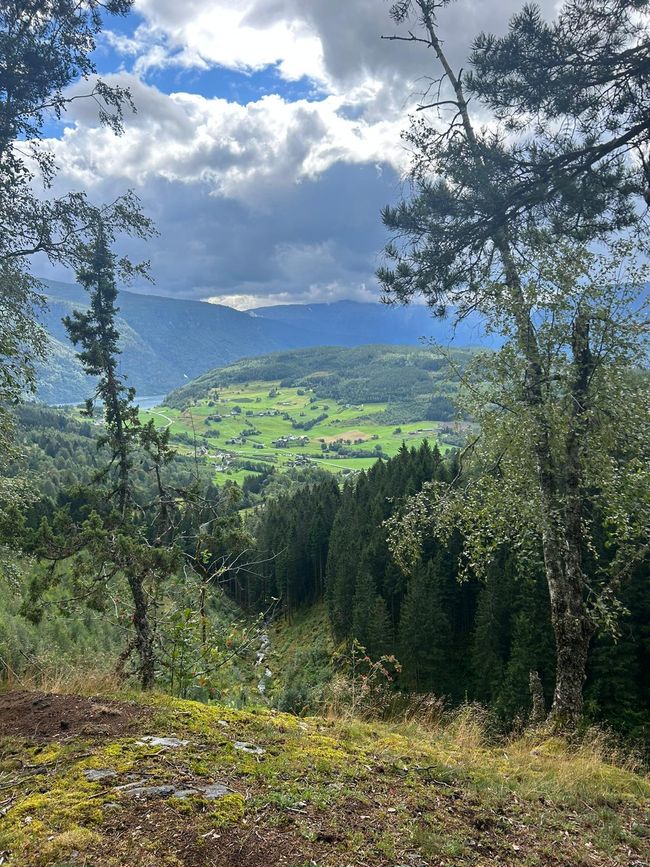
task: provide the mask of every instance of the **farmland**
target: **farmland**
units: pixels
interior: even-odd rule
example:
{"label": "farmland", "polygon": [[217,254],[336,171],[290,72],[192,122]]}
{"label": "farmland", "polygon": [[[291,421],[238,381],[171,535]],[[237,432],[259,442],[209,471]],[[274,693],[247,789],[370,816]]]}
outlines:
{"label": "farmland", "polygon": [[241,483],[245,477],[274,468],[281,471],[294,467],[314,466],[345,475],[370,467],[380,456],[389,457],[397,453],[403,442],[414,444],[426,439],[446,451],[462,432],[456,423],[429,421],[388,424],[381,421],[388,407],[386,403],[351,404],[317,396],[310,388],[284,387],[276,380],[237,384],[211,389],[205,397],[184,408],[164,406],[141,412],[143,422],[153,418],[157,425],[170,427],[172,438],[179,451],[185,454],[196,454],[213,466],[216,481],[234,480]]}

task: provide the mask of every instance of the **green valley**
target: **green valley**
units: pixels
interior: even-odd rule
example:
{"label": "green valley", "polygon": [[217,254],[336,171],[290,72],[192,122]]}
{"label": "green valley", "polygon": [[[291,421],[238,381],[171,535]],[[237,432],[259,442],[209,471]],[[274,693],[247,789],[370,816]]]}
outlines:
{"label": "green valley", "polygon": [[168,428],[179,452],[207,459],[215,472],[217,481],[229,479],[240,482],[247,476],[312,465],[342,475],[369,468],[380,457],[392,457],[404,443],[418,443],[427,438],[444,452],[462,441],[470,425],[456,418],[453,402],[459,368],[465,366],[472,353],[456,350],[450,358],[432,349],[378,345],[353,349],[330,347],[275,354],[246,360],[209,373],[168,396],[165,406],[141,412],[142,419]]}
{"label": "green valley", "polygon": [[650,867],[650,0],[575,0],[557,4],[430,0],[336,3],[121,0],[0,0],[0,867]]}

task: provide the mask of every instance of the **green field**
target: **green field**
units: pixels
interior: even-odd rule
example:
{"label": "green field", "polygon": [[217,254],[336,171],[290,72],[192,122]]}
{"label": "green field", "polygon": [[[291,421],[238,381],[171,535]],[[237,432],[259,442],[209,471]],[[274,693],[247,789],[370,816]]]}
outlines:
{"label": "green field", "polygon": [[346,474],[368,468],[381,456],[388,457],[395,455],[403,442],[415,444],[427,439],[444,451],[450,447],[443,439],[453,436],[453,425],[448,422],[427,421],[388,425],[375,422],[373,418],[387,409],[387,403],[351,405],[315,396],[312,389],[281,387],[279,381],[258,381],[228,386],[211,391],[206,398],[183,410],[163,406],[140,413],[144,422],[153,419],[158,426],[171,428],[172,437],[181,452],[193,455],[195,448],[214,468],[216,481],[234,480],[239,482],[259,469],[274,467],[280,470],[310,464],[334,472]]}

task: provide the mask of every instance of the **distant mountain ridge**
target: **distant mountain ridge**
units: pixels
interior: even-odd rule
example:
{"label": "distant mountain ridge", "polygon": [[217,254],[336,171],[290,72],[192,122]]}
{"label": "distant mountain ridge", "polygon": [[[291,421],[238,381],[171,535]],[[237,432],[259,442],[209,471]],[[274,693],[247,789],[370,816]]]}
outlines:
{"label": "distant mountain ridge", "polygon": [[449,319],[435,319],[427,308],[416,304],[405,307],[390,306],[382,303],[366,303],[344,300],[328,303],[279,305],[256,308],[250,311],[251,315],[269,320],[290,324],[307,332],[316,329],[319,338],[317,343],[303,345],[338,345],[351,347],[368,344],[417,344],[425,337],[446,344],[452,339],[454,346],[472,346],[485,344],[486,340],[479,317],[471,317],[454,329]]}
{"label": "distant mountain ridge", "polygon": [[[486,341],[476,321],[465,323],[452,335],[449,321],[433,319],[425,308],[416,306],[399,308],[349,301],[320,304],[262,307],[246,312],[202,301],[185,300],[121,291],[118,300],[120,311],[118,325],[122,339],[121,370],[141,396],[166,393],[212,369],[246,358],[284,350],[327,345],[352,347],[372,343],[417,345],[423,336],[446,344],[452,336],[454,346],[480,345]],[[82,371],[61,320],[75,309],[87,306],[87,294],[79,285],[43,280],[47,309],[40,318],[50,337],[52,353],[39,371],[38,397],[48,404],[83,401],[92,391],[92,384]]]}

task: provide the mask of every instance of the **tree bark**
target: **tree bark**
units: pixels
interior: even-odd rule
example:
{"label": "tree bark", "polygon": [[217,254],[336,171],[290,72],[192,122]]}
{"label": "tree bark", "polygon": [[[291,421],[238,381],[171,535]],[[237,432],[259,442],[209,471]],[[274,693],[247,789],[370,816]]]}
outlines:
{"label": "tree bark", "polygon": [[153,637],[148,617],[148,607],[146,597],[141,579],[135,575],[129,575],[128,580],[134,606],[133,623],[136,634],[135,643],[140,659],[140,682],[143,690],[148,690],[153,687],[155,674],[155,657],[153,643]]}
{"label": "tree bark", "polygon": [[585,608],[582,576],[560,568],[550,570],[546,568],[551,604],[551,616],[555,639],[557,659],[556,679],[552,709],[549,719],[559,729],[574,730],[583,712],[583,691],[589,646],[593,630]]}
{"label": "tree bark", "polygon": [[546,715],[546,711],[542,684],[539,675],[537,671],[530,671],[529,676],[529,685],[532,701],[532,707],[529,722],[531,726],[539,726],[545,721]]}

